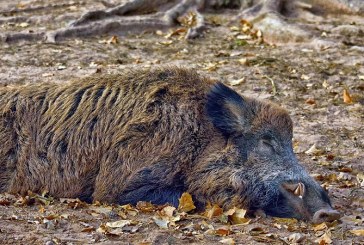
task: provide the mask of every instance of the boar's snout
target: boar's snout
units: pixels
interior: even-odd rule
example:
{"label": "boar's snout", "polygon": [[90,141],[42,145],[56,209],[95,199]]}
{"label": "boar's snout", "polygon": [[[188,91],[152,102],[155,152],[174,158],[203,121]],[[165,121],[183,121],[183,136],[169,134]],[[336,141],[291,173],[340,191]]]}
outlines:
{"label": "boar's snout", "polygon": [[341,216],[341,214],[337,211],[331,208],[324,208],[326,209],[321,209],[316,212],[315,213],[313,217],[312,222],[317,224],[325,222],[331,222],[340,218]]}
{"label": "boar's snout", "polygon": [[[295,212],[299,218],[315,223],[330,222],[339,219],[341,216],[339,212],[335,210],[331,207],[331,203],[326,192],[316,183],[312,180],[307,179],[305,182],[287,182],[282,184],[281,192],[285,198],[286,202],[285,200],[283,207],[287,205],[292,208],[291,211]],[[294,215],[285,214],[288,216],[294,217]]]}

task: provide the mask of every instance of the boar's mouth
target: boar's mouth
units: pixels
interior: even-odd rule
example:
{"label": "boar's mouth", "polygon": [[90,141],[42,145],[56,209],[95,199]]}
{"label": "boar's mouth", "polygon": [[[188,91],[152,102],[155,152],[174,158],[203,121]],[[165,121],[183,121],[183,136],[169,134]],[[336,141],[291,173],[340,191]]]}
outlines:
{"label": "boar's mouth", "polygon": [[341,216],[339,212],[333,209],[332,209],[330,201],[326,193],[323,189],[318,189],[318,195],[314,197],[312,193],[307,193],[305,184],[301,182],[295,183],[283,183],[279,189],[280,189],[278,196],[263,209],[265,213],[271,216],[285,218],[295,218],[315,223],[330,222],[339,219]]}

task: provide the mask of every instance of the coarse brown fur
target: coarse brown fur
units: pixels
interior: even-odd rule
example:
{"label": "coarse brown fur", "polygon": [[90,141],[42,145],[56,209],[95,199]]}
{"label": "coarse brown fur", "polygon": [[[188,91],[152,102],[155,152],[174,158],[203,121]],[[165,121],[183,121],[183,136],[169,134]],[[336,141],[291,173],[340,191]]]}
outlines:
{"label": "coarse brown fur", "polygon": [[[225,207],[242,206],[255,209],[268,207],[272,201],[277,204],[282,182],[301,182],[306,184],[307,196],[321,200],[319,186],[312,181],[294,157],[291,144],[292,132],[292,122],[286,111],[273,104],[243,97],[220,83],[201,76],[192,71],[179,68],[163,68],[150,71],[139,70],[113,75],[102,75],[82,79],[63,84],[45,83],[0,87],[0,103],[2,110],[0,117],[0,192],[15,192],[24,193],[30,190],[36,192],[48,191],[52,196],[78,198],[89,201],[95,200],[112,203],[135,203],[141,200],[163,203],[169,202],[175,205],[183,191],[188,191],[193,195],[197,204],[215,203]],[[310,214],[325,205],[325,200],[319,205],[310,205]],[[272,135],[275,142],[266,144],[261,138]],[[289,209],[290,215],[294,215],[294,210]],[[302,203],[300,198],[296,203]]]}
{"label": "coarse brown fur", "polygon": [[121,192],[127,181],[138,169],[167,161],[176,172],[185,171],[208,142],[206,135],[210,131],[202,117],[204,95],[213,81],[199,78],[189,71],[178,69],[165,70],[148,73],[129,73],[88,78],[64,84],[39,84],[14,87],[5,87],[0,89],[0,103],[3,107],[0,119],[0,161],[1,165],[0,178],[0,190],[14,192],[39,191],[48,190],[53,196],[75,197],[92,195],[96,200],[115,202],[116,195]]}

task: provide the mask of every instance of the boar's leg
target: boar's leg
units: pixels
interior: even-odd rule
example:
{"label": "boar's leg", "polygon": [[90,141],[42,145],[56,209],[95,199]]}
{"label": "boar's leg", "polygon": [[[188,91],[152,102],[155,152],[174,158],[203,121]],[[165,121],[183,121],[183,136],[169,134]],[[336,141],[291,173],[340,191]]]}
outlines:
{"label": "boar's leg", "polygon": [[156,165],[149,167],[144,168],[139,171],[128,179],[126,185],[123,190],[118,199],[118,203],[123,204],[131,203],[135,205],[139,201],[146,201],[150,202],[154,204],[163,204],[168,203],[178,207],[178,200],[182,194],[185,190],[183,178],[182,174],[178,172],[174,172],[164,164],[156,164]]}
{"label": "boar's leg", "polygon": [[218,152],[204,163],[200,164],[194,169],[192,174],[187,178],[188,188],[187,192],[193,195],[196,207],[199,209],[203,209],[208,202],[218,205],[225,208],[239,207],[243,207],[247,206],[247,200],[244,194],[244,187],[243,183],[236,184],[234,178],[235,169],[232,163],[237,163],[238,159],[236,155],[236,151],[229,147],[228,147],[222,151],[224,152]]}
{"label": "boar's leg", "polygon": [[11,108],[7,108],[11,110],[7,113],[5,113],[6,109],[6,106],[3,106],[3,112],[0,116],[0,192],[4,192],[6,191],[12,176],[15,171],[15,164],[17,160],[15,152],[17,139],[15,138],[17,137],[14,131],[14,123],[13,125],[14,118],[12,117]]}
{"label": "boar's leg", "polygon": [[[104,178],[101,184],[97,183],[96,188],[94,195],[95,200],[111,202],[116,202],[120,204],[131,204],[135,205],[139,201],[148,201],[154,204],[163,204],[168,203],[178,207],[178,200],[185,190],[183,176],[179,171],[174,170],[169,166],[165,164],[155,164],[155,165],[143,168],[138,171],[133,172],[122,181],[108,177]],[[111,186],[111,191],[105,188],[101,189],[104,186]]]}

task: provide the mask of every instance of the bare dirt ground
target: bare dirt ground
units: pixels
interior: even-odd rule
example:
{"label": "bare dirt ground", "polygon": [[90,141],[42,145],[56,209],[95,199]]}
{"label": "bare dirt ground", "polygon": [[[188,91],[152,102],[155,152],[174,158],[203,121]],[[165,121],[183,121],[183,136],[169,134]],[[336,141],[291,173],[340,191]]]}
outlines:
{"label": "bare dirt ground", "polygon": [[[70,39],[57,44],[33,43],[0,44],[0,83],[4,85],[15,83],[32,83],[44,81],[62,82],[91,75],[97,72],[112,73],[138,67],[153,67],[161,65],[176,65],[196,69],[201,73],[226,82],[245,95],[271,100],[285,107],[293,118],[295,150],[299,159],[329,192],[335,208],[342,212],[343,216],[340,221],[317,226],[291,219],[277,219],[259,216],[232,226],[227,220],[230,216],[218,212],[214,215],[187,214],[160,207],[155,209],[145,205],[137,208],[101,205],[97,204],[91,205],[74,200],[56,200],[31,194],[27,198],[0,193],[0,244],[187,244],[296,244],[364,244],[364,35],[364,19],[356,16],[331,16],[303,23],[322,39],[309,43],[280,45],[276,46],[261,42],[252,32],[244,33],[242,24],[229,22],[235,11],[209,15],[206,20],[213,26],[203,38],[185,41],[183,29],[168,35],[169,31],[127,35],[117,37],[107,36],[84,39]],[[0,21],[0,32],[49,30],[63,27],[87,10],[105,8],[99,1],[38,0],[21,2],[0,1],[0,17],[37,16],[30,22],[18,22]],[[7,11],[12,8],[25,9],[31,2],[33,6],[49,6],[29,11]]]}

